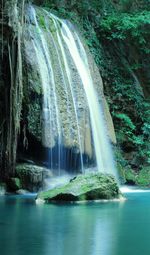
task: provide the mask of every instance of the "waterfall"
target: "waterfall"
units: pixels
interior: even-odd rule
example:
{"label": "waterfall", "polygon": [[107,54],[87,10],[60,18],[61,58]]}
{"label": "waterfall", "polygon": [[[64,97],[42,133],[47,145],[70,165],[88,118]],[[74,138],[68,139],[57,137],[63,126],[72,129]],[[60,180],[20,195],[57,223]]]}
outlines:
{"label": "waterfall", "polygon": [[102,99],[98,100],[98,97],[86,50],[84,45],[77,31],[70,22],[60,19],[54,15],[44,10],[35,9],[32,5],[30,8],[30,19],[32,19],[31,25],[29,31],[37,62],[37,66],[43,91],[43,104],[42,108],[43,120],[43,145],[49,149],[49,165],[51,169],[56,168],[61,175],[61,170],[71,169],[77,169],[83,173],[90,167],[95,168],[99,171],[112,174],[116,176],[116,172],[113,157],[111,146],[109,140],[107,127],[102,104]]}
{"label": "waterfall", "polygon": [[1,196],[5,195],[5,191],[6,193],[5,188],[4,186],[0,184],[0,196]]}

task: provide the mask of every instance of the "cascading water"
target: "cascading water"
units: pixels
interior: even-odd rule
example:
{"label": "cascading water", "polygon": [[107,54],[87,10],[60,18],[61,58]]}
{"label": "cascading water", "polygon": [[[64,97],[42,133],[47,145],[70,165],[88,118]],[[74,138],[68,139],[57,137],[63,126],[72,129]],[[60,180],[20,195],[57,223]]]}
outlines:
{"label": "cascading water", "polygon": [[96,167],[97,170],[102,172],[111,173],[116,176],[116,173],[110,144],[109,142],[108,133],[103,110],[97,96],[95,86],[92,75],[87,54],[79,35],[70,22],[63,20],[44,10],[39,14],[39,9],[35,10],[34,7],[30,7],[30,20],[32,20],[30,30],[30,36],[38,65],[38,69],[43,91],[43,105],[42,109],[43,115],[43,145],[48,148],[49,154],[49,168],[58,170],[61,175],[61,169],[73,171],[78,168],[84,173],[88,167]]}

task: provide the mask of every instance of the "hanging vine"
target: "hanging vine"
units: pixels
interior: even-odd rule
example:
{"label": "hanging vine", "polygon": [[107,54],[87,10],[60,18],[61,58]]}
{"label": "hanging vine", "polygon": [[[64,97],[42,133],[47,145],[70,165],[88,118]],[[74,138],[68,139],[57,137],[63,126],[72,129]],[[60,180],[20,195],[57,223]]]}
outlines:
{"label": "hanging vine", "polygon": [[5,136],[2,142],[7,144],[1,149],[1,155],[2,153],[1,160],[4,161],[0,163],[3,166],[1,172],[1,177],[6,178],[15,174],[16,153],[17,147],[17,139],[20,128],[20,122],[22,105],[23,91],[22,65],[22,40],[23,36],[24,16],[25,0],[20,1],[18,0],[9,0],[5,2],[4,11],[7,18],[7,29],[9,30],[9,34],[6,39],[7,43],[7,55],[9,66],[9,70],[10,78],[7,82],[8,89],[5,94],[6,99],[5,101],[6,115],[5,130],[1,129],[1,137]]}

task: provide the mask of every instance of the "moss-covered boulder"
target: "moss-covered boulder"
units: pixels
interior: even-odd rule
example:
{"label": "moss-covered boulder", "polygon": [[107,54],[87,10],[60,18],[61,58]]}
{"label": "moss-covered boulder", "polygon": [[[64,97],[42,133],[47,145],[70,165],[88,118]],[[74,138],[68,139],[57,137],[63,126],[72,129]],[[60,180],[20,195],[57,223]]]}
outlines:
{"label": "moss-covered boulder", "polygon": [[125,168],[124,174],[125,178],[125,182],[126,184],[135,185],[136,183],[136,174],[131,168],[127,168],[126,170]]}
{"label": "moss-covered boulder", "polygon": [[15,192],[20,189],[21,189],[22,185],[21,187],[21,182],[19,178],[11,178],[7,180],[7,190],[10,191]]}
{"label": "moss-covered boulder", "polygon": [[19,163],[16,167],[16,176],[20,179],[21,183],[21,188],[32,192],[36,192],[43,188],[44,180],[46,176],[48,171],[49,171],[47,168],[36,165],[24,163],[20,164]]}
{"label": "moss-covered boulder", "polygon": [[141,186],[142,187],[150,187],[150,167],[148,166],[146,167],[144,167],[137,172],[136,172],[130,168],[124,169],[124,179],[125,184]]}
{"label": "moss-covered boulder", "polygon": [[145,167],[144,168],[143,167],[137,176],[136,179],[136,185],[146,187],[150,187],[150,167]]}
{"label": "moss-covered boulder", "polygon": [[89,173],[84,175],[79,175],[71,180],[70,181],[69,183],[63,186],[46,191],[40,192],[37,197],[37,199],[42,200],[46,202],[55,201],[79,201],[88,200],[109,199],[120,198],[120,193],[119,188],[115,180],[112,176],[99,173]]}

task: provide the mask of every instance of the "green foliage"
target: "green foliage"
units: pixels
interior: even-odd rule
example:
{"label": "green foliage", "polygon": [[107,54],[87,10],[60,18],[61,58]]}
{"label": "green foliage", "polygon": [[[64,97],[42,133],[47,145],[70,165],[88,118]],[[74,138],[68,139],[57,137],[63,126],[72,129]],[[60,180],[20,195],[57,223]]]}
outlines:
{"label": "green foliage", "polygon": [[130,117],[123,113],[118,114],[114,115],[119,119],[123,121],[125,126],[132,130],[135,130],[135,126],[130,118]]}
{"label": "green foliage", "polygon": [[39,24],[40,22],[41,27],[45,29],[46,28],[45,25],[45,20],[43,16],[41,14],[38,18],[39,20]]}
{"label": "green foliage", "polygon": [[29,104],[29,105],[27,121],[28,121],[28,129],[31,134],[35,136],[38,141],[42,141],[41,140],[42,133],[41,135],[42,130],[41,115],[41,109],[40,107],[41,103],[39,98],[36,98],[33,102],[33,99],[31,104]]}
{"label": "green foliage", "polygon": [[128,141],[133,142],[135,142],[134,137],[135,139],[134,132],[135,128],[136,128],[129,116],[123,113],[117,113],[113,115],[115,116],[114,117],[118,119],[119,123],[119,129],[117,133],[117,137],[120,142]]}
{"label": "green foliage", "polygon": [[130,168],[126,168],[128,169],[125,169],[124,173],[125,175],[125,179],[127,183],[132,184],[130,183],[135,184],[136,182],[136,176],[135,172]]}
{"label": "green foliage", "polygon": [[149,187],[150,185],[150,167],[145,167],[143,168],[137,173],[134,171],[128,166],[127,166],[123,168],[122,167],[122,172],[120,172],[124,182],[128,184],[135,184],[139,186],[145,187]]}
{"label": "green foliage", "polygon": [[137,44],[141,45],[141,50],[143,50],[146,54],[150,54],[150,50],[148,46],[147,48],[147,41],[149,34],[150,36],[150,31],[148,28],[150,25],[150,11],[141,11],[143,12],[135,13],[121,13],[119,14],[117,13],[107,16],[100,21],[99,28],[101,32],[107,39],[111,41],[114,40],[120,40],[122,41],[129,38],[132,39],[135,44]]}
{"label": "green foliage", "polygon": [[101,47],[95,31],[93,27],[89,21],[90,20],[87,19],[83,20],[84,33],[86,40],[87,45],[89,46],[90,50],[93,55],[95,59],[96,64],[99,66],[101,66],[101,54],[102,56],[101,51]]}
{"label": "green foliage", "polygon": [[136,184],[140,186],[150,186],[150,167],[146,167],[142,169],[139,173],[136,179]]}
{"label": "green foliage", "polygon": [[[124,33],[123,39],[124,39],[127,31],[130,31],[133,36],[137,36],[138,34],[138,32],[142,32],[141,30],[143,29],[145,25],[150,24],[150,13],[149,11],[145,11],[143,12],[134,14],[122,13],[119,15],[118,16],[116,12],[114,15],[109,16],[102,20],[101,25],[102,29],[107,32],[107,31],[111,31],[112,37],[112,38],[116,38],[119,36],[120,39],[119,33],[123,35]],[[116,37],[115,34],[115,30],[116,32]]]}

